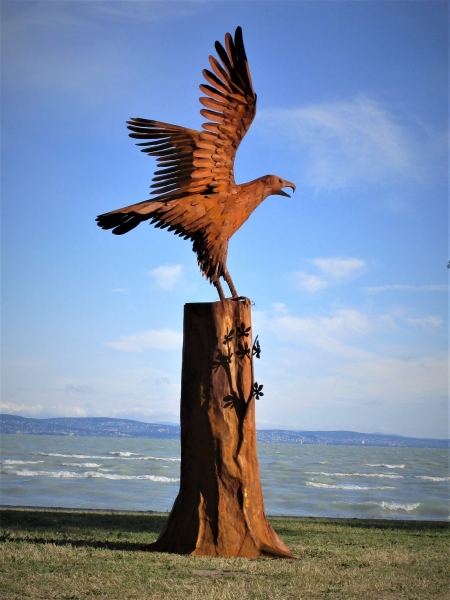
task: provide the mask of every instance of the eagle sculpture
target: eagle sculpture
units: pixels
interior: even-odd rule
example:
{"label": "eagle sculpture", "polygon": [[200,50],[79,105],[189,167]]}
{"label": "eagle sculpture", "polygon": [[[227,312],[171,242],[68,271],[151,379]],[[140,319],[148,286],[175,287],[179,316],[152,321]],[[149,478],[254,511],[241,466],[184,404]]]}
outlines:
{"label": "eagle sculpture", "polygon": [[210,55],[209,60],[212,70],[202,70],[207,83],[199,86],[206,96],[199,99],[204,108],[200,112],[207,120],[200,131],[152,120],[132,117],[127,123],[131,137],[142,141],[136,145],[144,147],[140,150],[157,159],[157,170],[153,179],[154,198],[100,215],[96,218],[98,226],[117,235],[125,234],[146,219],[157,227],[164,228],[192,241],[201,271],[216,287],[221,301],[225,299],[220,277],[227,282],[233,298],[239,298],[226,265],[229,239],[243,224],[257,207],[270,195],[290,196],[282,189],[289,186],[295,192],[295,185],[275,175],[267,175],[247,183],[236,184],[233,170],[236,151],[255,117],[257,96],[254,91],[242,37],[242,29],[238,27],[233,38],[228,32],[225,37],[225,48],[217,41],[215,46],[220,62]]}

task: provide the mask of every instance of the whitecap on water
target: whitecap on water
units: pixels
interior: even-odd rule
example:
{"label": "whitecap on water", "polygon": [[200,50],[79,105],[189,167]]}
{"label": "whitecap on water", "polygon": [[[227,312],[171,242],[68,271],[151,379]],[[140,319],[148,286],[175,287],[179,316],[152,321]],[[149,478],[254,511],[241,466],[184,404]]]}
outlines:
{"label": "whitecap on water", "polygon": [[39,464],[45,462],[43,461],[29,461],[19,460],[7,459],[3,461],[4,466],[5,465],[22,464]]}
{"label": "whitecap on water", "polygon": [[328,484],[308,481],[306,483],[307,486],[321,488],[339,489],[348,490],[368,490],[391,489],[396,489],[391,486],[367,486],[349,485],[341,484],[343,485]]}
{"label": "whitecap on water", "polygon": [[403,464],[395,465],[380,463],[378,464],[368,464],[364,466],[377,467],[382,467],[390,469],[401,468],[405,468],[405,465]]}
{"label": "whitecap on water", "polygon": [[148,456],[127,452],[110,452],[108,456],[74,454],[52,453],[39,452],[38,454],[45,456],[68,458],[84,459],[117,460],[154,460],[174,462],[181,462],[181,457],[162,457]]}
{"label": "whitecap on water", "polygon": [[376,474],[368,473],[342,473],[338,472],[334,473],[322,472],[305,472],[306,474],[317,475],[321,475],[331,477],[370,477],[389,478],[394,479],[399,478],[403,478],[403,475],[393,474],[382,474],[374,473]]}
{"label": "whitecap on water", "polygon": [[122,452],[118,451],[116,452],[112,451],[108,453],[108,454],[121,457],[140,456],[142,456],[142,455],[138,453],[128,452]]}
{"label": "whitecap on water", "polygon": [[414,510],[420,506],[420,503],[404,504],[397,503],[393,502],[387,502],[383,501],[379,504],[383,509],[387,509],[393,511],[400,510],[404,511],[409,512]]}
{"label": "whitecap on water", "polygon": [[403,511],[410,512],[417,509],[420,505],[420,503],[416,503],[404,504],[396,502],[388,502],[384,501],[378,502],[373,501],[359,502],[354,502],[336,501],[332,503],[336,505],[359,506],[368,506],[376,506],[386,510],[393,511]]}
{"label": "whitecap on water", "polygon": [[101,464],[93,463],[62,463],[63,466],[75,467],[90,468],[97,468],[101,466]]}
{"label": "whitecap on water", "polygon": [[419,478],[425,480],[436,482],[441,481],[450,481],[450,477],[442,477],[424,476],[417,476],[417,475],[414,477]]}
{"label": "whitecap on water", "polygon": [[138,475],[134,476],[117,474],[113,473],[108,473],[96,471],[89,471],[81,473],[70,471],[33,471],[25,469],[21,470],[9,470],[7,474],[12,475],[30,477],[39,476],[43,477],[60,478],[66,479],[73,478],[103,478],[117,480],[147,480],[157,482],[179,482],[179,479],[175,478],[170,478],[162,476],[146,475]]}

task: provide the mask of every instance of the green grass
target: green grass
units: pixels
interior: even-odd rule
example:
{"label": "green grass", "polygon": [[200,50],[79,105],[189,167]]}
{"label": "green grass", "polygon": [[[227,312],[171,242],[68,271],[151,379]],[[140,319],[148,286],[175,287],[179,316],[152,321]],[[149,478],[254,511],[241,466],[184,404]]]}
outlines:
{"label": "green grass", "polygon": [[196,558],[187,556],[139,552],[139,546],[155,540],[167,517],[161,514],[23,509],[1,509],[0,513],[1,523],[1,570],[0,597],[4,599],[45,598],[83,599],[88,598],[129,600],[198,598],[204,600],[253,599],[285,600],[290,599],[425,600],[449,598],[448,523],[433,522],[300,518],[271,518],[271,522],[298,560]]}

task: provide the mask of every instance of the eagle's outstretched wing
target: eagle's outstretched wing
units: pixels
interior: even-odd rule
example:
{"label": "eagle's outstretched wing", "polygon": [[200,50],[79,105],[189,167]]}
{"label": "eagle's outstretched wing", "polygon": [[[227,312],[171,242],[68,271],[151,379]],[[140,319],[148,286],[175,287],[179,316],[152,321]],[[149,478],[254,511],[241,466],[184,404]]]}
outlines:
{"label": "eagle's outstretched wing", "polygon": [[209,121],[202,125],[204,131],[200,133],[199,149],[194,151],[195,163],[199,170],[196,176],[205,176],[216,193],[229,194],[234,184],[234,161],[237,149],[256,115],[256,95],[253,88],[242,36],[242,29],[237,27],[234,41],[228,32],[225,37],[226,50],[218,41],[214,44],[222,65],[213,57],[209,55],[209,61],[213,71],[203,70],[203,74],[208,83],[200,85],[201,91],[207,95],[199,100],[207,108],[200,111]]}
{"label": "eagle's outstretched wing", "polygon": [[254,92],[242,38],[242,29],[237,27],[234,40],[228,32],[225,37],[225,48],[217,41],[215,45],[221,63],[211,55],[209,59],[213,72],[206,69],[202,73],[209,84],[199,86],[206,96],[199,99],[205,108],[199,112],[209,120],[202,125],[202,132],[152,120],[134,118],[127,122],[133,138],[146,141],[139,142],[143,152],[156,157],[158,169],[155,173],[151,187],[156,198],[113,211],[97,217],[98,225],[104,229],[113,229],[113,233],[122,234],[134,228],[142,221],[150,218],[158,226],[168,226],[178,234],[190,238],[207,224],[204,217],[199,219],[199,212],[209,212],[208,207],[200,207],[197,197],[192,205],[189,201],[189,196],[208,196],[214,203],[224,201],[235,187],[233,167],[236,150],[253,120],[256,110],[256,96]]}

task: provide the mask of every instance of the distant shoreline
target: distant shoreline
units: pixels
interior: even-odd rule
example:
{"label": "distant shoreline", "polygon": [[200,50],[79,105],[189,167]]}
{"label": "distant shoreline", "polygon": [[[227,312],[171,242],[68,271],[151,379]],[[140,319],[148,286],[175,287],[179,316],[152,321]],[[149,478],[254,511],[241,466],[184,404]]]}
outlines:
{"label": "distant shoreline", "polygon": [[[163,423],[146,423],[134,420],[99,417],[91,417],[30,418],[7,414],[0,414],[0,434],[42,435],[68,437],[103,437],[125,439],[135,438],[148,439],[165,439],[180,440],[180,426]],[[257,434],[257,440],[261,443],[276,443],[285,444],[354,446],[401,448],[401,447],[447,449],[450,444],[450,440],[435,438],[416,438],[391,434],[367,433],[348,431],[300,431],[273,429],[258,429]]]}

